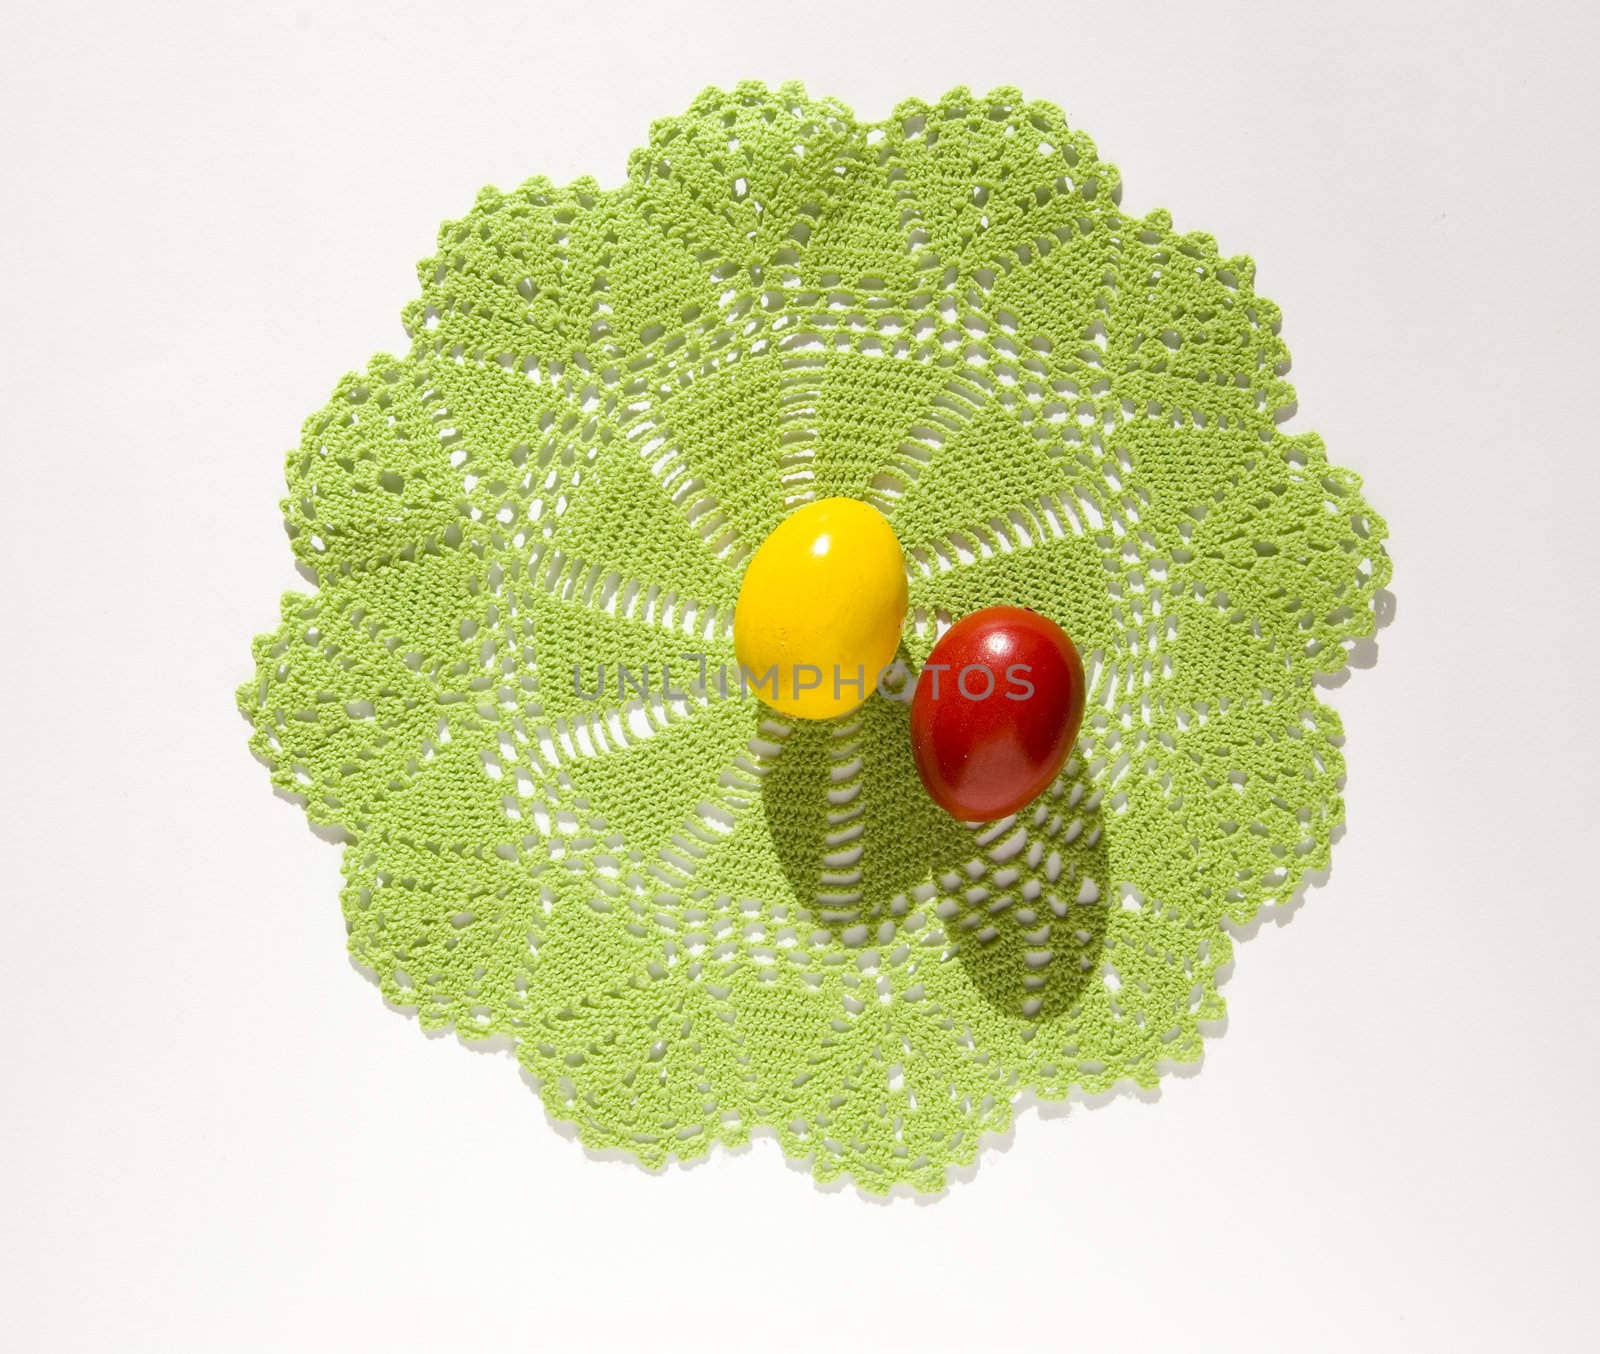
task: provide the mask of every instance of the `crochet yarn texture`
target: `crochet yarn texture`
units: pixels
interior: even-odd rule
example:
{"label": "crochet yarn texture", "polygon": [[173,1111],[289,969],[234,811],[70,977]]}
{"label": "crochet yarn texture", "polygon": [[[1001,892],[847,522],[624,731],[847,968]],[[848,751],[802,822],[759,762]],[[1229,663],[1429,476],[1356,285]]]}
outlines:
{"label": "crochet yarn texture", "polygon": [[[908,102],[877,124],[799,88],[740,84],[655,125],[619,189],[534,179],[445,225],[404,318],[412,347],[343,378],[288,460],[284,520],[314,593],[289,593],[239,696],[256,752],[317,825],[342,830],[348,946],[391,1002],[471,1040],[501,1037],[582,1140],[656,1165],[769,1129],[820,1178],[934,1191],[1012,1119],[1015,1098],[1101,1092],[1198,1058],[1233,948],[1229,932],[1324,868],[1343,811],[1339,721],[1313,689],[1375,625],[1374,596],[1390,576],[1382,522],[1315,435],[1280,428],[1295,406],[1276,306],[1253,292],[1253,264],[1170,222],[1121,214],[1118,174],[1058,109],[1007,89]],[[991,604],[1027,605],[1062,623],[1084,654],[1091,694],[1078,746],[1054,787],[1016,817],[974,828],[946,818],[918,783],[903,703],[877,696],[840,721],[795,724],[718,687],[743,565],[794,505],[833,494],[860,497],[885,513],[906,551],[911,598],[903,654],[915,666],[954,619]]]}

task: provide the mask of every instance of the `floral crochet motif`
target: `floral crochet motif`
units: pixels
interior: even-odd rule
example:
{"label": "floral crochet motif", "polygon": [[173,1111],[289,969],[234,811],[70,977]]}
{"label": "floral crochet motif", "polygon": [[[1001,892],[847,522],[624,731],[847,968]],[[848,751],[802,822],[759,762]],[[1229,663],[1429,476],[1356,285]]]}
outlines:
{"label": "floral crochet motif", "polygon": [[[1237,925],[1323,869],[1343,811],[1339,721],[1314,689],[1374,627],[1374,597],[1390,575],[1382,522],[1314,434],[1283,431],[1294,404],[1276,306],[1254,293],[1251,260],[1220,255],[1212,238],[1120,213],[1118,174],[1056,108],[1005,89],[904,104],[879,124],[795,87],[743,84],[656,124],[620,189],[532,180],[445,225],[404,318],[412,347],[342,379],[288,461],[287,531],[316,591],[288,594],[239,699],[274,781],[345,838],[343,906],[352,956],[425,1025],[511,1042],[550,1111],[594,1147],[623,1147],[651,1166],[742,1141],[763,1125],[821,1178],[932,1191],[1011,1120],[1015,1098],[1153,1084],[1165,1068],[1197,1060]],[[878,696],[836,722],[794,722],[716,690],[744,563],[796,504],[836,494],[864,499],[888,517],[905,551],[911,596],[903,652],[916,665],[953,620],[993,604],[1031,606],[1065,626],[1083,652],[1091,696],[1076,750],[1052,788],[1017,816],[974,828],[932,805],[912,764],[907,705]],[[615,684],[618,668],[672,673],[673,687]]]}

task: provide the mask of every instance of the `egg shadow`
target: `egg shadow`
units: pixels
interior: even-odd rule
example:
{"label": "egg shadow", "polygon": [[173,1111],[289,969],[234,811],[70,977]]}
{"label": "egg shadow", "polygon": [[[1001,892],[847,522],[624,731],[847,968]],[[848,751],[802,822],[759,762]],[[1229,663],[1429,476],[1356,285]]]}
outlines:
{"label": "egg shadow", "polygon": [[1068,773],[1014,818],[990,824],[959,823],[933,801],[922,784],[913,757],[908,703],[874,694],[857,713],[828,721],[795,720],[762,784],[761,806],[781,867],[802,909],[848,948],[893,947],[912,917],[936,917],[949,943],[913,958],[916,964],[959,962],[973,986],[996,1011],[1021,1020],[1040,1022],[1073,1010],[1100,967],[1109,916],[1108,855],[1091,787]]}

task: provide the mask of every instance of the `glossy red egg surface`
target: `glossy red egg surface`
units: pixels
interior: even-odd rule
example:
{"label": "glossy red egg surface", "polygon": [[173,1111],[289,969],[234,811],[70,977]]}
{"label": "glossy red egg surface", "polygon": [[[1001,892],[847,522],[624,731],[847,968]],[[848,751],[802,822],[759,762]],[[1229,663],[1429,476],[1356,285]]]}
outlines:
{"label": "glossy red egg surface", "polygon": [[1020,810],[1049,786],[1065,763],[1076,738],[1085,705],[1085,680],[1081,660],[1069,636],[1050,618],[1020,607],[994,607],[965,616],[939,640],[920,672],[911,707],[911,728],[916,764],[927,791],[940,806],[962,821],[991,821]]}

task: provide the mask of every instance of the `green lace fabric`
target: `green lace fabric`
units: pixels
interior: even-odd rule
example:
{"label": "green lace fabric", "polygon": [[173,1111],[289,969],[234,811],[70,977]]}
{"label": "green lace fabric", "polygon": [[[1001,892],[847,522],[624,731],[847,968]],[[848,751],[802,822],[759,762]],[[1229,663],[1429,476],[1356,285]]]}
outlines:
{"label": "green lace fabric", "polygon": [[[316,591],[288,594],[238,697],[274,782],[344,840],[342,901],[352,957],[425,1026],[510,1043],[551,1113],[593,1148],[623,1148],[651,1167],[768,1131],[821,1178],[934,1192],[1012,1119],[1015,1100],[1143,1085],[1200,1056],[1239,925],[1325,867],[1342,812],[1340,722],[1314,690],[1374,628],[1374,596],[1390,576],[1382,522],[1315,435],[1283,430],[1295,403],[1276,306],[1253,292],[1253,264],[1155,214],[1123,216],[1117,173],[1058,109],[1008,90],[907,102],[878,124],[796,87],[740,84],[655,125],[619,189],[533,179],[444,225],[404,319],[411,347],[343,378],[288,460],[287,533]],[[996,603],[1032,607],[1060,621],[1084,653],[1091,698],[1076,751],[1052,788],[1018,816],[978,827],[949,820],[918,783],[904,703],[878,697],[836,722],[792,722],[716,690],[744,563],[787,511],[827,495],[857,496],[884,512],[905,548],[911,593],[903,654],[916,664],[953,619]],[[594,689],[598,666],[673,672],[673,690]]]}

